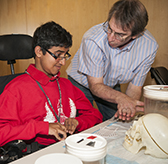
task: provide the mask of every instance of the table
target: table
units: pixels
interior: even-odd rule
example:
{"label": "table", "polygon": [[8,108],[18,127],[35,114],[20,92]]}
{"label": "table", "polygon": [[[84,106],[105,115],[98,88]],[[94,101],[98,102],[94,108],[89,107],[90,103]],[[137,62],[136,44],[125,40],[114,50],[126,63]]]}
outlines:
{"label": "table", "polygon": [[[93,127],[82,132],[83,133],[88,133],[97,134],[102,136],[106,139],[108,144],[107,149],[106,164],[147,164],[145,163],[152,164],[157,164],[159,163],[164,164],[168,164],[168,159],[161,159],[155,158],[149,155],[145,155],[144,152],[146,150],[141,150],[138,154],[133,154],[125,149],[122,145],[123,141],[124,141],[125,133],[129,128],[132,124],[132,122],[124,122],[120,121],[118,122],[112,118],[112,119],[106,121]],[[61,142],[56,143],[36,152],[19,159],[10,163],[11,164],[34,164],[35,161],[41,156],[52,153],[65,153],[65,142],[63,141],[59,141]]]}
{"label": "table", "polygon": [[[17,160],[10,163],[11,164],[34,164],[35,161],[41,156],[52,153],[65,153],[65,143],[64,141],[60,141],[60,142],[54,144],[47,147],[43,149],[33,153]],[[104,127],[110,123],[107,121],[104,122],[93,127],[82,132],[85,133],[91,133],[97,131],[99,129]]]}

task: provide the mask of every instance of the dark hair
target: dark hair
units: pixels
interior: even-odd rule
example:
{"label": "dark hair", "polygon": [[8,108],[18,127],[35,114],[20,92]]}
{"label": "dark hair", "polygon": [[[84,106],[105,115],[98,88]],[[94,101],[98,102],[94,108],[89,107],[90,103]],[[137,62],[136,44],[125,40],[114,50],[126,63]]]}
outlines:
{"label": "dark hair", "polygon": [[115,19],[116,26],[117,25],[118,25],[122,27],[123,31],[126,29],[130,29],[132,32],[132,36],[134,36],[143,32],[148,22],[148,14],[144,5],[138,0],[119,0],[113,5],[109,12],[108,19],[109,22],[112,17],[116,18]]}
{"label": "dark hair", "polygon": [[36,46],[40,46],[42,49],[44,55],[47,52],[43,49],[48,49],[54,46],[58,46],[67,48],[72,46],[72,35],[63,28],[58,24],[52,21],[50,22],[48,22],[42,25],[35,30],[33,37],[33,52]]}

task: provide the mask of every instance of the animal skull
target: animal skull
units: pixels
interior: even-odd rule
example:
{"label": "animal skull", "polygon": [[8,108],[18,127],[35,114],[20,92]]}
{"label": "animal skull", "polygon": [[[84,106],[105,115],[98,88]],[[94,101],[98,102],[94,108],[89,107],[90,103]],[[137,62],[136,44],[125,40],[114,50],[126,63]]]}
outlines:
{"label": "animal skull", "polygon": [[167,118],[162,115],[154,113],[151,113],[140,117],[138,121],[134,121],[133,124],[130,128],[126,133],[125,140],[123,144],[124,147],[129,151],[135,154],[139,152],[141,148],[146,148],[145,153],[146,154],[148,154],[158,158],[168,158],[168,118]]}

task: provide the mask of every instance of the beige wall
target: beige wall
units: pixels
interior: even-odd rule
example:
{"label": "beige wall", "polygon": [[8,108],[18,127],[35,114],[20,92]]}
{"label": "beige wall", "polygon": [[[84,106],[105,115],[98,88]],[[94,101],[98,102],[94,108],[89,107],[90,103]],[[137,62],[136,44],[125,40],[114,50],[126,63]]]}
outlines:
{"label": "beige wall", "polygon": [[[116,0],[52,0],[0,0],[0,34],[20,33],[33,35],[33,33],[37,26],[41,25],[41,24],[52,20],[58,23],[68,30],[73,36],[73,45],[69,52],[74,55],[79,47],[84,32],[94,25],[105,21],[107,17],[109,9]],[[168,69],[168,50],[167,52],[168,44],[168,34],[167,30],[168,24],[168,12],[167,8],[168,6],[168,0],[141,0],[147,8],[149,16],[149,22],[147,28],[153,35],[156,39],[159,45],[159,49],[153,66],[164,66]],[[15,73],[23,72],[28,66],[32,62],[35,60],[31,59],[28,61],[19,60],[15,65]],[[10,73],[10,68],[5,61],[0,61],[0,76],[5,75]],[[70,63],[70,59],[66,65],[61,69],[61,73],[63,77],[67,77],[65,70]],[[149,74],[146,80],[145,84],[152,84],[154,81],[150,78]],[[125,89],[125,85],[123,85],[123,90]]]}

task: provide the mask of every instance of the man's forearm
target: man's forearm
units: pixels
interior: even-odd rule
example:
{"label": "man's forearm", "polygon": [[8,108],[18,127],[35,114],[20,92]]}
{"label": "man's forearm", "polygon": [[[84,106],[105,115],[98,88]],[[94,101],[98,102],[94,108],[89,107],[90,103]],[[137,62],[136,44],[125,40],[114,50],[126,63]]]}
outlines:
{"label": "man's forearm", "polygon": [[101,83],[96,83],[98,84],[95,84],[91,86],[90,87],[91,92],[96,96],[100,98],[109,102],[115,103],[119,103],[118,102],[117,100],[125,97],[126,95],[120,92],[113,89],[112,88]]}
{"label": "man's forearm", "polygon": [[142,92],[142,86],[136,86],[131,83],[128,85],[127,91],[126,89],[126,94],[130,97],[137,100],[140,100]]}

